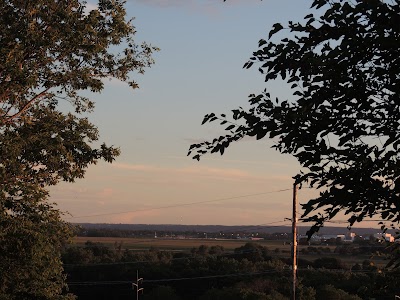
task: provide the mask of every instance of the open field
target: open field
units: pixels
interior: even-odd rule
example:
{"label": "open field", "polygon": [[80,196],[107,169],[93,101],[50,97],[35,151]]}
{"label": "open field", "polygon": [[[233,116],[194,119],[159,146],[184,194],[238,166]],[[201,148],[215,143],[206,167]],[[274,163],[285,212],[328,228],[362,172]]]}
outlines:
{"label": "open field", "polygon": [[[194,247],[198,247],[202,245],[212,246],[221,245],[227,250],[232,250],[250,242],[250,240],[220,239],[172,239],[150,238],[129,238],[107,237],[75,237],[72,244],[78,245],[82,245],[86,242],[89,241],[102,244],[107,246],[112,247],[117,243],[122,243],[122,249],[136,249],[140,250],[144,249],[155,248],[162,250],[189,250]],[[255,242],[267,247],[271,250],[278,248],[282,251],[290,251],[290,246],[287,242],[284,246],[282,241],[271,241],[261,240]]]}
{"label": "open field", "polygon": [[[145,250],[155,248],[160,250],[183,251],[187,251],[193,248],[197,248],[202,245],[213,246],[219,245],[224,247],[228,251],[232,251],[236,248],[242,246],[246,243],[251,242],[250,240],[220,239],[175,239],[153,238],[130,238],[108,237],[75,237],[73,240],[73,245],[82,246],[88,241],[99,243],[112,248],[117,244],[122,243],[122,248],[132,250]],[[310,254],[305,254],[299,253],[298,258],[313,261],[316,259],[323,257],[333,257],[338,258],[344,262],[349,268],[356,263],[361,263],[365,260],[372,260],[376,266],[383,267],[389,262],[383,258],[385,257],[372,257],[368,255],[359,255],[355,256],[349,255],[340,255],[334,252],[335,246],[324,246],[324,248],[330,248],[331,252],[318,254],[314,253]],[[274,256],[285,258],[290,258],[291,248],[289,241],[284,244],[284,241],[265,240],[258,240],[257,243],[268,248],[272,252]],[[309,247],[304,245],[299,245],[299,250]],[[276,253],[274,253],[276,249],[280,250]]]}

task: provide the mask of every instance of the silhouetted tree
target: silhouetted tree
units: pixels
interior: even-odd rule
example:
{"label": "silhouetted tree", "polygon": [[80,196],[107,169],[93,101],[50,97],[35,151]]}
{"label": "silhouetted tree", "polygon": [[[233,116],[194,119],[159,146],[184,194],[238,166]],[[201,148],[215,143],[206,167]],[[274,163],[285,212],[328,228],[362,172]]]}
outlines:
{"label": "silhouetted tree", "polygon": [[[248,136],[260,139],[266,136],[276,141],[272,147],[283,153],[290,154],[297,158],[303,170],[294,177],[297,184],[308,183],[321,191],[318,197],[303,205],[305,220],[314,223],[309,235],[318,230],[323,224],[341,212],[349,216],[348,221],[350,226],[374,215],[389,222],[398,223],[400,219],[400,175],[399,171],[400,161],[400,76],[400,29],[399,22],[400,6],[399,1],[362,0],[342,1],[314,0],[311,7],[319,10],[315,17],[312,12],[306,16],[304,22],[291,21],[285,26],[278,23],[274,25],[267,39],[259,40],[259,48],[244,66],[246,69],[256,64],[268,83],[283,79],[294,96],[287,100],[276,98],[266,90],[260,94],[249,95],[250,110],[240,108],[232,110],[232,118],[212,113],[205,116],[203,123],[217,121],[226,126],[226,134],[212,140],[189,146],[189,155],[196,159],[207,153],[223,153],[230,144]],[[276,42],[271,37],[284,30],[289,32]]]}

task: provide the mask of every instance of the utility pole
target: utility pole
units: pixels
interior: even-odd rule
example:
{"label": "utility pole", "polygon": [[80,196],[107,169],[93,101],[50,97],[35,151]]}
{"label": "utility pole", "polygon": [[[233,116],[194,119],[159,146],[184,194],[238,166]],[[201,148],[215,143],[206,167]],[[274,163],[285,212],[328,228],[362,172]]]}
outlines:
{"label": "utility pole", "polygon": [[296,285],[297,277],[296,279],[297,273],[297,221],[297,194],[298,188],[296,182],[293,186],[293,201],[292,228],[293,239],[292,244],[292,257],[293,261],[292,265],[293,277],[292,296],[292,300],[296,300]]}
{"label": "utility pole", "polygon": [[132,288],[135,289],[136,289],[136,300],[139,300],[139,292],[142,292],[143,293],[144,288],[139,288],[140,282],[144,281],[143,280],[143,278],[139,278],[138,271],[137,269],[137,276],[136,283],[132,283]]}

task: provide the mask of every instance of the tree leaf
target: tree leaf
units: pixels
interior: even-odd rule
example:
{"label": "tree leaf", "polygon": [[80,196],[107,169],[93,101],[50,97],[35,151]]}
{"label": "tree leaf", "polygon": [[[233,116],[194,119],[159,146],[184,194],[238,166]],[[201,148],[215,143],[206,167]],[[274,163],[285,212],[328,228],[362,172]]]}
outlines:
{"label": "tree leaf", "polygon": [[269,33],[269,39],[275,34],[281,30],[282,28],[283,30],[283,26],[279,23],[275,23],[273,26],[273,27]]}

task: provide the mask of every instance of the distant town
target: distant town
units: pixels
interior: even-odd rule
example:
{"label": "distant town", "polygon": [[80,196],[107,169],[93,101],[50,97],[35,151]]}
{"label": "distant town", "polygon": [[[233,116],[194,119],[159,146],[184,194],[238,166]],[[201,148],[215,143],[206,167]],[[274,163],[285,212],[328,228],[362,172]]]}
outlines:
{"label": "distant town", "polygon": [[[198,239],[240,239],[257,241],[258,240],[279,240],[286,241],[291,238],[291,226],[235,226],[213,225],[184,225],[162,224],[100,224],[82,223],[78,225],[77,235],[91,237],[132,237],[149,238]],[[298,231],[299,235],[298,239],[300,244],[304,245],[319,244],[335,245],[346,243],[357,243],[361,244],[372,240],[379,241],[394,242],[399,240],[394,232],[390,231],[383,233],[381,229],[367,228],[354,228],[350,230],[344,227],[323,227],[318,234],[314,234],[309,240],[306,234],[308,227],[300,226]]]}

